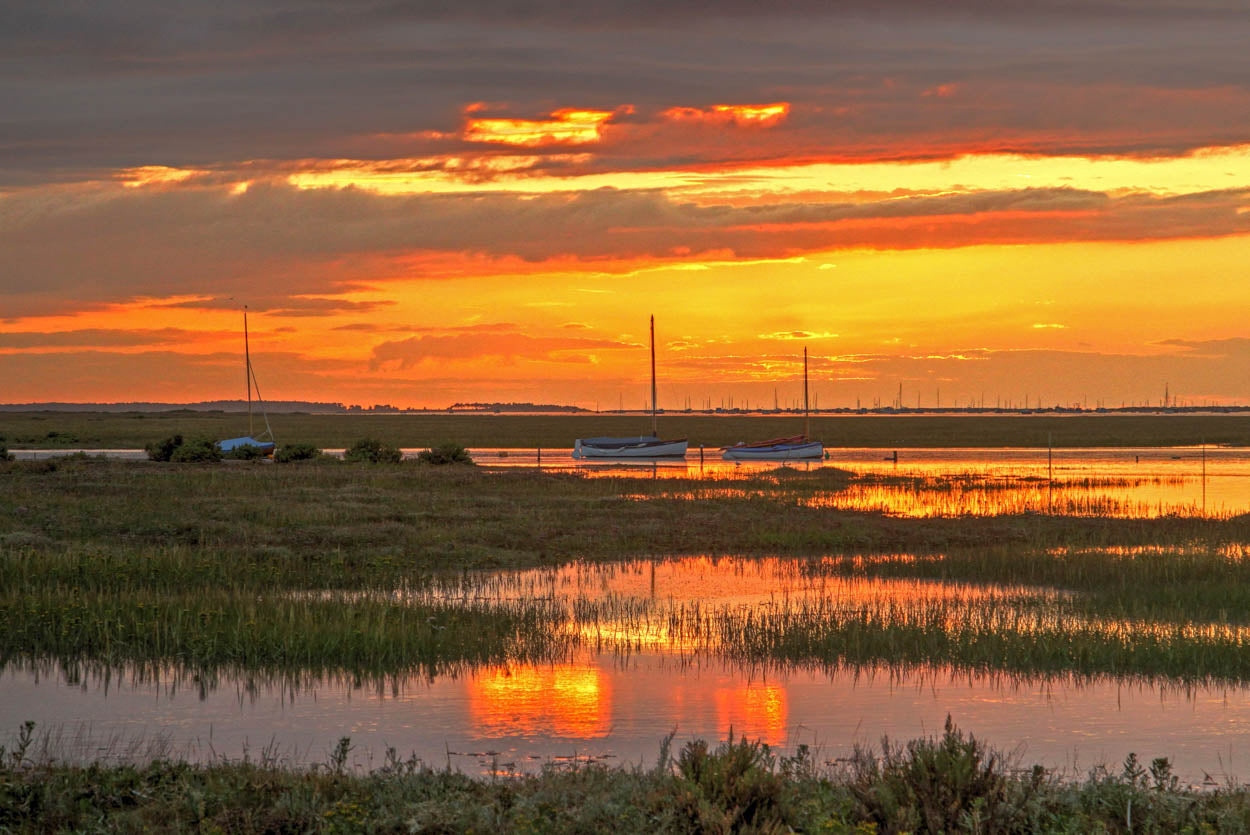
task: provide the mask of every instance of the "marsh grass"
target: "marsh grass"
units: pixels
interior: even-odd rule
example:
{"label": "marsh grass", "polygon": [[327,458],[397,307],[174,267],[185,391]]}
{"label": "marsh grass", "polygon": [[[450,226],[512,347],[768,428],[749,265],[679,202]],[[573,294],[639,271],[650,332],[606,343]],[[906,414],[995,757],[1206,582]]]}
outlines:
{"label": "marsh grass", "polygon": [[612,831],[621,833],[770,832],[890,833],[909,832],[1179,832],[1245,831],[1250,825],[1250,791],[1232,785],[1204,791],[1180,785],[1165,758],[1145,765],[1132,755],[1119,768],[1100,767],[1075,780],[1038,766],[1024,768],[957,729],[949,720],[942,736],[861,749],[838,769],[820,768],[805,747],[792,756],[779,756],[762,743],[732,737],[715,745],[691,740],[671,758],[666,740],[656,765],[610,768],[600,765],[548,766],[539,774],[476,779],[389,752],[382,766],[363,772],[344,767],[351,751],[351,738],[343,737],[322,766],[299,769],[268,758],[195,766],[160,759],[144,764],[77,764],[40,760],[12,750],[0,750],[0,827],[13,832],[76,831],[388,832],[571,833]]}
{"label": "marsh grass", "polygon": [[[803,496],[849,482],[841,471],[770,473],[734,482],[752,489],[737,497],[632,499],[669,490],[674,482],[402,464],[374,467],[319,460],[282,466],[214,467],[80,459],[59,462],[7,462],[0,478],[0,646],[6,659],[55,658],[67,662],[174,663],[193,669],[364,671],[375,676],[406,671],[438,672],[440,665],[548,658],[567,651],[573,638],[552,627],[593,615],[609,622],[621,613],[563,610],[544,600],[490,601],[466,600],[394,599],[395,589],[419,593],[441,578],[474,569],[620,560],[682,553],[812,557],[805,570],[1005,586],[1027,585],[1077,593],[1066,619],[1012,631],[1006,621],[1028,606],[1004,603],[992,621],[974,621],[971,605],[947,600],[942,616],[879,617],[880,611],[793,610],[782,619],[717,620],[704,611],[689,622],[705,633],[719,631],[715,652],[804,664],[899,659],[1021,671],[1072,671],[1247,680],[1236,642],[1221,633],[1149,632],[1114,640],[1098,622],[1239,624],[1250,609],[1250,568],[1235,544],[1250,541],[1250,520],[1065,518],[1028,515],[979,519],[902,519],[804,506]],[[1052,643],[1031,648],[1041,634]]]}
{"label": "marsh grass", "polygon": [[44,658],[58,658],[66,666],[84,659],[115,665],[156,660],[186,671],[234,670],[277,673],[309,673],[345,671],[377,677],[397,673],[433,676],[470,664],[497,664],[520,661],[550,660],[567,652],[568,642],[549,628],[553,617],[540,607],[521,604],[485,607],[441,605],[403,606],[362,599],[345,604],[334,601],[242,596],[205,589],[173,595],[141,591],[132,594],[30,593],[0,603],[0,621],[7,626],[0,638],[0,662]]}
{"label": "marsh grass", "polygon": [[1156,544],[1143,546],[1063,547],[1040,549],[996,547],[950,550],[942,553],[839,557],[803,562],[804,570],[814,575],[924,578],[934,580],[992,584],[1011,583],[1059,588],[1080,592],[1075,602],[1085,611],[1111,617],[1231,624],[1250,624],[1250,548],[1237,542],[1219,546],[1190,543],[1184,536],[1160,538]]}
{"label": "marsh grass", "polygon": [[865,472],[823,487],[817,471],[807,473],[783,467],[769,473],[728,473],[694,486],[633,495],[636,502],[663,499],[698,501],[720,498],[794,500],[808,507],[912,517],[959,518],[970,516],[1016,516],[1034,514],[1067,517],[1146,518],[1165,516],[1228,518],[1234,514],[1221,510],[1208,510],[1194,500],[1168,501],[1165,493],[1149,488],[1170,487],[1177,491],[1193,480],[1177,476],[1129,477],[1085,477],[1049,480],[1026,474],[1009,475],[974,471],[953,472],[940,475],[887,475]]}

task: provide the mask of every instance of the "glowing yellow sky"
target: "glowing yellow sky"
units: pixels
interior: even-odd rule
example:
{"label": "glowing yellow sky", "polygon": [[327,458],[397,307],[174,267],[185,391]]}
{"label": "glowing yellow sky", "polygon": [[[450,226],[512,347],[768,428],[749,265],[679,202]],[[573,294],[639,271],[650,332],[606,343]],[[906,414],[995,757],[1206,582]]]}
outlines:
{"label": "glowing yellow sky", "polygon": [[[1187,156],[1162,158],[1055,156],[1024,156],[1016,154],[977,154],[932,161],[838,163],[818,162],[769,166],[722,167],[718,170],[657,170],[559,176],[524,174],[537,158],[511,155],[488,158],[495,169],[503,173],[486,184],[463,178],[464,159],[453,157],[410,160],[412,166],[452,163],[446,170],[412,171],[379,170],[378,166],[351,160],[337,160],[332,170],[292,173],[289,181],[302,188],[354,186],[391,194],[428,192],[461,193],[489,190],[524,192],[580,191],[601,188],[670,190],[692,197],[739,193],[783,195],[796,193],[937,192],[1066,187],[1113,192],[1127,190],[1179,194],[1243,187],[1250,172],[1250,144],[1231,147],[1207,149]],[[386,169],[394,169],[395,161],[388,161]]]}
{"label": "glowing yellow sky", "polygon": [[[90,194],[207,200],[213,212],[245,211],[250,189],[263,188],[291,203],[296,232],[256,271],[255,296],[265,296],[271,271],[296,276],[309,265],[330,278],[306,294],[327,308],[309,316],[298,288],[282,290],[293,303],[260,305],[251,316],[253,350],[273,398],[359,401],[438,406],[459,400],[516,400],[638,407],[646,388],[646,317],[657,316],[663,405],[771,398],[774,386],[794,383],[803,346],[812,353],[814,386],[828,406],[891,396],[899,382],[917,391],[1028,389],[1033,374],[1062,402],[1092,388],[1110,400],[1136,401],[1159,386],[1148,363],[1160,358],[1194,369],[1195,344],[1244,337],[1250,285],[1244,278],[1250,198],[1238,192],[1250,179],[1250,144],[1157,158],[966,154],[942,160],[856,162],[795,160],[600,170],[629,110],[558,109],[539,119],[497,118],[472,105],[455,140],[468,144],[455,152],[368,162],[341,159],[196,168],[145,166],[118,170]],[[162,353],[210,372],[176,371],[149,396],[179,399],[232,398],[241,306],[255,297],[233,288],[227,302],[208,280],[197,294],[193,286],[12,318],[0,328],[0,357],[36,363],[36,355],[110,354],[119,378],[129,375],[126,358]],[[425,221],[385,215],[343,251],[319,253],[318,241],[357,219],[299,221],[300,197],[492,201],[506,195],[519,215],[531,207],[564,219],[521,231],[453,227],[430,233],[439,242],[420,247]],[[792,114],[784,103],[668,109],[659,126],[697,123],[699,130],[778,132]],[[13,400],[76,399],[53,375],[19,373],[9,395]],[[1236,396],[1219,388],[1218,359],[1192,376],[1191,398]],[[78,388],[107,400],[108,374]],[[248,227],[249,245],[264,248],[269,240],[263,226]],[[1097,372],[1081,356],[1123,358]],[[364,202],[360,211],[391,212],[393,204]]]}

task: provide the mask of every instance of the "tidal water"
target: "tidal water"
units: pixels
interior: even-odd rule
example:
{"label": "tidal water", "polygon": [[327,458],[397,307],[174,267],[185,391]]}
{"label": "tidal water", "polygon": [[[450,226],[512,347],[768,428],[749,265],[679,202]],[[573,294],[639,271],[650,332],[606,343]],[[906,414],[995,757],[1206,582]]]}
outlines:
{"label": "tidal water", "polygon": [[[720,449],[692,449],[685,460],[577,461],[567,449],[472,449],[474,461],[482,466],[580,472],[589,477],[632,477],[701,479],[732,492],[740,479],[784,468],[797,471],[834,467],[873,477],[809,499],[818,506],[910,516],[996,515],[1006,513],[1043,513],[1126,517],[1199,516],[1221,518],[1250,512],[1250,449],[1222,447],[1174,447],[1170,448],[1068,449],[929,448],[891,450],[860,448],[829,449],[829,458],[814,462],[728,462],[720,459]],[[143,450],[81,450],[88,454],[129,459],[144,459]],[[17,457],[38,459],[68,454],[79,450],[18,450]],[[412,458],[421,450],[409,449],[404,453]]]}
{"label": "tidal water", "polygon": [[50,755],[78,759],[139,757],[158,752],[203,761],[271,753],[292,764],[324,762],[339,737],[351,737],[353,762],[360,767],[381,766],[388,748],[431,764],[478,773],[532,770],[547,762],[651,763],[670,732],[676,745],[693,738],[723,739],[730,734],[763,740],[784,753],[807,744],[821,761],[835,764],[858,744],[876,745],[884,734],[898,740],[939,733],[948,714],[962,728],[1015,755],[1021,766],[1039,762],[1078,775],[1097,763],[1118,764],[1130,751],[1145,759],[1168,756],[1184,779],[1194,783],[1250,775],[1250,687],[1181,685],[1115,678],[1029,677],[961,671],[941,666],[878,667],[813,666],[742,662],[717,651],[716,642],[682,628],[682,612],[758,613],[813,604],[876,611],[931,607],[1049,606],[1063,600],[1061,591],[1023,587],[969,586],[926,581],[843,578],[818,571],[820,561],[687,558],[461,576],[406,595],[484,602],[536,598],[600,606],[597,619],[553,623],[553,629],[576,631],[583,639],[576,650],[549,663],[482,666],[432,678],[414,675],[369,682],[337,677],[295,680],[220,673],[207,682],[168,669],[155,676],[125,669],[107,674],[66,670],[57,664],[11,665],[0,674],[0,714],[9,720],[3,737],[26,718],[53,732],[44,742]]}

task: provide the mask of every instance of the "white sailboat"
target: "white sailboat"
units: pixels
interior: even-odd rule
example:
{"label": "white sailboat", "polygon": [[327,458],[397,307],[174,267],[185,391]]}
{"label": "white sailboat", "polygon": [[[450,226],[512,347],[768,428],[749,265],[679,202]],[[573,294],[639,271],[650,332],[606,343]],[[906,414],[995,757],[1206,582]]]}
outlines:
{"label": "white sailboat", "polygon": [[801,435],[750,443],[742,442],[734,446],[725,448],[722,458],[726,460],[809,460],[822,458],[824,453],[822,442],[810,440],[810,416],[808,400],[808,367],[807,348],[804,347],[804,398],[805,432]]}
{"label": "white sailboat", "polygon": [[[276,447],[274,436],[271,430],[250,359],[250,350],[246,304],[243,311],[243,326],[245,346],[245,369],[247,392],[248,416],[248,436],[217,441],[217,445],[224,454],[242,447],[253,446],[258,447],[265,455],[271,455]],[[255,389],[257,402],[260,407],[266,430],[258,436],[255,435],[252,400],[253,387]]]}
{"label": "white sailboat", "polygon": [[604,437],[576,439],[572,457],[580,459],[595,458],[613,459],[630,458],[644,459],[663,458],[685,458],[688,446],[687,439],[663,440],[658,437],[654,320],[652,314],[650,324],[652,436],[631,437]]}

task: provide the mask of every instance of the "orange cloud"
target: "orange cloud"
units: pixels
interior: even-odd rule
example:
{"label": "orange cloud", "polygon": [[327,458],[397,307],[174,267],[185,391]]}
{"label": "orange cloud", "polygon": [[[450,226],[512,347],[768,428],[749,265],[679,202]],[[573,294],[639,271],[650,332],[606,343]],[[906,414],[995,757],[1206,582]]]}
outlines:
{"label": "orange cloud", "polygon": [[[561,109],[551,113],[550,118],[542,120],[490,118],[468,118],[461,137],[470,142],[495,143],[527,147],[533,147],[552,144],[585,144],[597,142],[600,138],[603,125],[614,115],[616,111]],[[465,113],[476,112],[479,108],[470,106]]]}
{"label": "orange cloud", "polygon": [[787,101],[779,103],[752,105],[733,105],[717,104],[707,108],[687,107],[673,107],[662,112],[662,117],[671,121],[694,121],[718,124],[773,126],[785,119],[791,107]]}
{"label": "orange cloud", "polygon": [[960,85],[953,83],[946,83],[924,90],[921,95],[925,97],[939,97],[944,98],[952,96],[958,91]]}
{"label": "orange cloud", "polygon": [[410,369],[423,363],[441,364],[450,361],[466,361],[475,362],[492,361],[510,363],[519,360],[581,364],[598,362],[592,351],[639,347],[634,344],[614,340],[553,336],[532,336],[517,332],[512,325],[482,324],[425,333],[405,339],[384,342],[373,347],[372,368]]}

